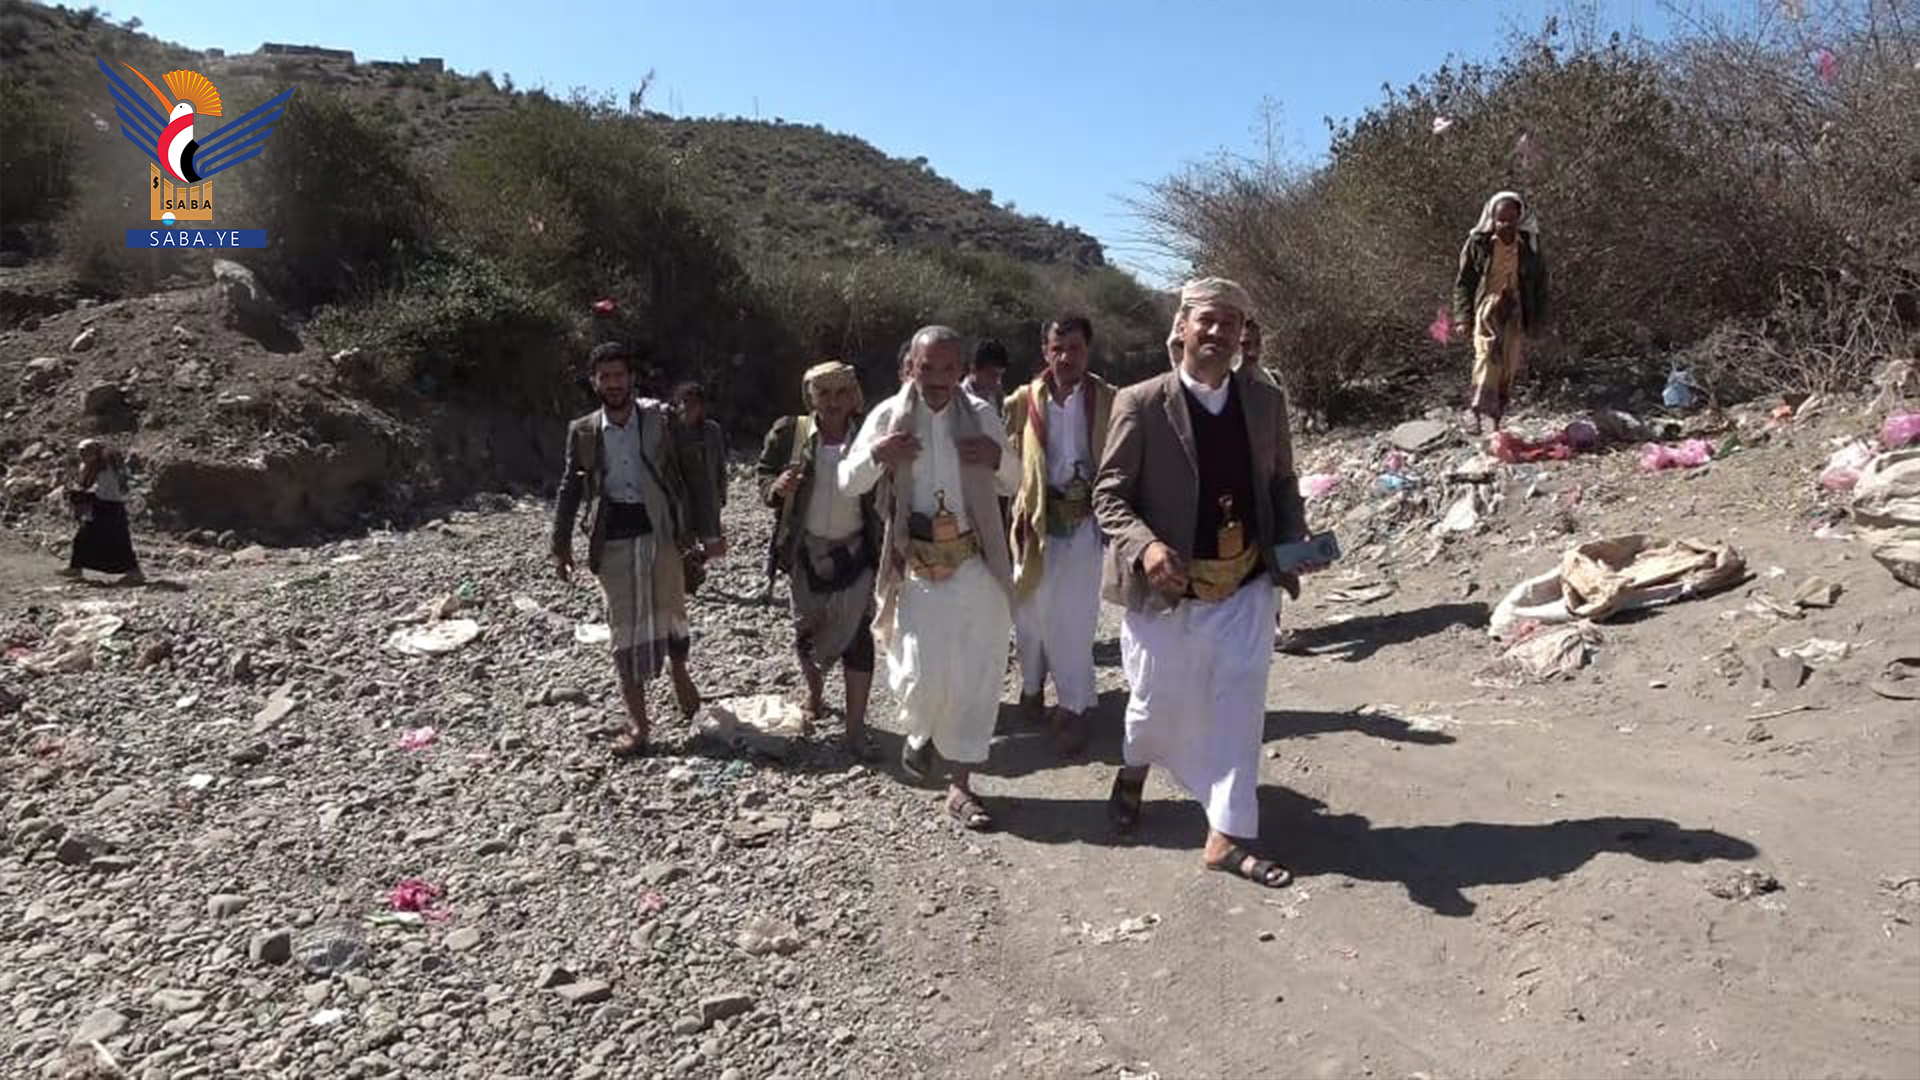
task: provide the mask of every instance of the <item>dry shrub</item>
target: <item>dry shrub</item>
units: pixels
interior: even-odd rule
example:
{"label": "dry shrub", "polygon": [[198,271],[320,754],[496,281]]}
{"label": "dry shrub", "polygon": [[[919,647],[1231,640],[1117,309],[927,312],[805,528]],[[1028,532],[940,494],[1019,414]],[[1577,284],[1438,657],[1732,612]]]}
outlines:
{"label": "dry shrub", "polygon": [[[1766,339],[1773,354],[1809,367],[1793,379],[1854,383],[1909,336],[1920,239],[1920,72],[1915,0],[1875,0],[1870,10],[1843,7],[1797,23],[1768,16],[1735,28],[1696,20],[1666,46],[1602,33],[1594,9],[1554,18],[1492,65],[1445,65],[1334,130],[1327,161],[1311,168],[1224,157],[1157,184],[1139,207],[1152,234],[1169,253],[1246,283],[1259,301],[1268,345],[1297,401],[1312,410],[1340,412],[1371,387],[1405,396],[1408,375],[1453,371],[1452,390],[1464,384],[1464,349],[1431,343],[1424,331],[1448,296],[1463,238],[1490,192],[1520,190],[1539,213],[1552,280],[1551,321],[1534,347],[1536,369],[1551,377],[1599,356],[1662,354],[1713,339],[1720,351]],[[1823,70],[1821,47],[1839,59]],[[1716,375],[1738,365],[1707,363]]]}

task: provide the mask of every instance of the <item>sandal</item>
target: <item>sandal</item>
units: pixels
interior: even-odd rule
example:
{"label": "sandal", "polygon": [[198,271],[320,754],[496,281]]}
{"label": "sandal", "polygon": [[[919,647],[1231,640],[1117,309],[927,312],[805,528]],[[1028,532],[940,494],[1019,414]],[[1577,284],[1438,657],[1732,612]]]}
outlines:
{"label": "sandal", "polygon": [[1888,662],[1880,678],[1870,684],[1870,689],[1879,696],[1892,700],[1920,700],[1920,657],[1901,657]]}
{"label": "sandal", "polygon": [[823,710],[818,706],[804,705],[799,708],[801,738],[810,738],[814,733],[814,725]]}
{"label": "sandal", "polygon": [[959,791],[950,794],[946,801],[946,811],[949,817],[970,831],[981,832],[991,831],[994,826],[993,819],[977,796],[970,791]]}
{"label": "sandal", "polygon": [[926,781],[932,770],[933,747],[931,740],[916,749],[910,740],[904,740],[902,746],[900,765],[909,777],[917,781]]}
{"label": "sandal", "polygon": [[689,694],[681,692],[680,687],[675,687],[676,704],[683,720],[691,721],[698,713],[703,703],[696,689]]}
{"label": "sandal", "polygon": [[880,761],[881,753],[877,743],[871,733],[863,729],[857,736],[851,733],[843,735],[840,744],[842,749],[859,763],[870,764]]}
{"label": "sandal", "polygon": [[611,745],[611,752],[616,758],[629,759],[647,756],[650,749],[646,738],[628,730],[616,738]]}
{"label": "sandal", "polygon": [[1021,695],[1018,706],[1019,714],[1026,723],[1035,727],[1044,726],[1047,722],[1047,713],[1044,702],[1044,694]]}
{"label": "sandal", "polygon": [[1223,860],[1217,863],[1211,862],[1205,863],[1208,870],[1230,873],[1268,888],[1283,888],[1292,882],[1292,873],[1276,862],[1254,856],[1239,846],[1235,844],[1230,846]]}
{"label": "sandal", "polygon": [[1142,811],[1146,777],[1130,778],[1123,772],[1116,773],[1108,804],[1109,820],[1119,832],[1126,833],[1131,832],[1137,824]]}
{"label": "sandal", "polygon": [[1053,740],[1056,751],[1063,757],[1074,757],[1086,750],[1090,740],[1084,715],[1061,709],[1055,712],[1052,725]]}

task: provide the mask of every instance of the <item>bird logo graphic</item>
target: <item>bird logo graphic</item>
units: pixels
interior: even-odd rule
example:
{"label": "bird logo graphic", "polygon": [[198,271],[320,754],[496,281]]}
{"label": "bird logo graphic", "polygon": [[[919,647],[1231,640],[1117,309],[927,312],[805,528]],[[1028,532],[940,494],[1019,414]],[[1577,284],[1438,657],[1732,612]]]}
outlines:
{"label": "bird logo graphic", "polygon": [[147,99],[102,59],[98,67],[107,76],[122,134],[150,157],[149,202],[153,220],[169,226],[181,220],[212,221],[211,177],[260,154],[293,92],[291,87],[209,134],[195,128],[202,118],[220,118],[224,110],[220,92],[204,74],[187,70],[168,71],[161,78],[164,90],[130,64],[121,63],[162,105],[158,112],[147,104]]}

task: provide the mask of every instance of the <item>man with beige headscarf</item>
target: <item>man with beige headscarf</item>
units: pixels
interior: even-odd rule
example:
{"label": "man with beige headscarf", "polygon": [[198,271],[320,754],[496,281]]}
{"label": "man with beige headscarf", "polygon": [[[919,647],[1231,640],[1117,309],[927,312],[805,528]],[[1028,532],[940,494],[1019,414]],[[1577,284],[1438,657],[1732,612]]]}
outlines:
{"label": "man with beige headscarf", "polygon": [[808,730],[822,711],[825,672],[838,662],[845,682],[845,750],[862,762],[877,757],[865,723],[876,654],[871,629],[874,608],[873,584],[882,534],[871,493],[860,497],[841,493],[836,481],[838,467],[859,427],[863,397],[855,368],[832,359],[808,369],[802,380],[807,412],[777,420],[766,437],[757,468],[765,503],[777,512],[771,557],[777,569],[789,575],[798,656],[807,694],[803,712]]}
{"label": "man with beige headscarf", "polygon": [[1107,600],[1125,606],[1121,639],[1123,666],[1131,688],[1125,724],[1125,762],[1114,781],[1108,812],[1123,832],[1137,823],[1149,768],[1159,764],[1203,804],[1208,821],[1203,864],[1275,888],[1291,880],[1285,867],[1247,851],[1259,834],[1257,786],[1277,585],[1298,597],[1298,578],[1274,566],[1273,545],[1305,538],[1306,520],[1295,473],[1284,394],[1232,366],[1251,304],[1243,288],[1226,278],[1205,278],[1184,287],[1169,344],[1175,369],[1119,392],[1093,497],[1094,511],[1109,540],[1104,577]]}
{"label": "man with beige headscarf", "polygon": [[957,331],[930,325],[913,336],[908,362],[909,382],[870,413],[837,472],[843,496],[874,492],[884,532],[876,585],[878,609],[873,625],[906,736],[901,766],[916,779],[930,775],[935,751],[951,766],[946,813],[971,830],[991,829],[993,820],[969,784],[974,767],[986,761],[1006,671],[1012,585],[1006,526],[999,508],[999,497],[1012,494],[1018,478],[1019,458],[1007,452],[1004,429],[992,406],[960,390],[964,353]]}

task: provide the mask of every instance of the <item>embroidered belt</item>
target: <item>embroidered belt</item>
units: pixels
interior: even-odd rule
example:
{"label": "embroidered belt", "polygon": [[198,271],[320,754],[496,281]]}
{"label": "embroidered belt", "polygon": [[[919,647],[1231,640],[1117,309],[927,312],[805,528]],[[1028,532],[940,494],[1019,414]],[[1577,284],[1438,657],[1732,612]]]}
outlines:
{"label": "embroidered belt", "polygon": [[1046,528],[1049,535],[1055,537],[1068,537],[1087,519],[1093,514],[1090,496],[1072,497],[1061,491],[1049,489],[1046,510]]}
{"label": "embroidered belt", "polygon": [[949,540],[925,540],[917,538],[910,539],[908,553],[909,570],[913,575],[937,583],[951,578],[960,567],[981,552],[976,534],[970,532]]}
{"label": "embroidered belt", "polygon": [[1194,597],[1205,602],[1220,602],[1232,596],[1246,581],[1253,570],[1258,556],[1257,550],[1249,546],[1233,559],[1191,559],[1189,567],[1189,588]]}

